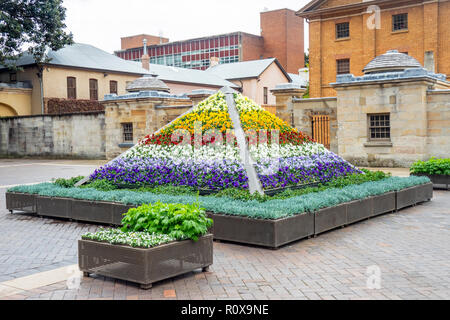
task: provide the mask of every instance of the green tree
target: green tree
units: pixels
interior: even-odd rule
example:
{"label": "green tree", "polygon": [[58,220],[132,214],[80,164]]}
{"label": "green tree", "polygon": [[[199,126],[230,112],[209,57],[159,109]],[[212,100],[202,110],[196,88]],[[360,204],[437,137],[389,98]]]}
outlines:
{"label": "green tree", "polygon": [[73,43],[73,38],[72,34],[65,31],[66,26],[65,24],[66,10],[62,4],[62,0],[0,0],[0,65],[7,65],[12,68],[16,68],[15,63],[26,47],[28,51],[38,64],[49,62],[49,58],[46,54],[47,49],[58,50],[65,46]]}
{"label": "green tree", "polygon": [[308,52],[304,52],[304,57],[305,67],[309,67],[309,50],[308,48]]}

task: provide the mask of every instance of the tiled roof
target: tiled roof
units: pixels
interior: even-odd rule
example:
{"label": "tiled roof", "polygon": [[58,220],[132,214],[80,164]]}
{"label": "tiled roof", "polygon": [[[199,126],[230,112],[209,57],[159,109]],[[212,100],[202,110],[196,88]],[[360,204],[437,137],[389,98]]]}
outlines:
{"label": "tiled roof", "polygon": [[278,65],[289,81],[291,81],[290,77],[283,68],[274,57],[269,59],[266,59],[247,61],[233,63],[221,64],[207,69],[206,72],[213,74],[227,80],[241,79],[256,78],[260,76],[274,61]]}
{"label": "tiled roof", "polygon": [[154,90],[155,91],[164,91],[169,93],[170,89],[164,82],[157,78],[150,75],[146,75],[143,77],[139,78],[135,80],[127,86],[126,90],[129,92],[150,91]]}
{"label": "tiled roof", "polygon": [[414,58],[406,54],[400,53],[396,50],[391,50],[386,53],[375,58],[366,66],[363,70],[366,74],[374,72],[394,70],[399,71],[411,68],[422,68],[422,65]]}
{"label": "tiled roof", "polygon": [[[188,83],[206,85],[219,87],[228,86],[235,88],[237,88],[236,85],[217,75],[205,71],[192,69],[182,68],[167,66],[156,64],[150,64],[150,73],[158,76],[159,79],[166,82],[173,82]],[[139,65],[141,64],[138,62],[132,62]]]}
{"label": "tiled roof", "polygon": [[[57,51],[49,51],[48,55],[51,60],[50,65],[71,67],[91,69],[116,72],[128,73],[140,75],[148,73],[148,71],[135,63],[121,59],[107,52],[88,44],[75,43],[75,44],[65,47]],[[32,55],[26,53],[21,56],[17,62],[17,66],[24,66],[36,64]]]}
{"label": "tiled roof", "polygon": [[[160,80],[184,83],[188,83],[211,86],[220,87],[227,86],[238,87],[230,82],[213,74],[198,70],[178,68],[154,64],[150,64],[150,72],[142,67],[140,62],[129,61],[125,60],[91,45],[85,44],[77,43],[66,47],[56,51],[50,51],[48,55],[51,60],[50,65],[99,70],[107,72],[115,72],[135,74],[139,76],[146,74],[156,74]],[[36,64],[33,57],[29,54],[24,54],[17,62],[17,66],[24,66]]]}
{"label": "tiled roof", "polygon": [[303,87],[307,87],[307,81],[302,77],[298,74],[295,74],[289,73],[290,78],[292,79],[292,83],[300,85]]}

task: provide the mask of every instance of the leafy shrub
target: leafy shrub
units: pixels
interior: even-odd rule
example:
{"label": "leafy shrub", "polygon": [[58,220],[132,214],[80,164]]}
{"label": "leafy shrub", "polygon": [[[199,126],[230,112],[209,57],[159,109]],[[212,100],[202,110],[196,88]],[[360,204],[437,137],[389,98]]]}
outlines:
{"label": "leafy shrub", "polygon": [[64,188],[71,188],[75,186],[74,185],[86,177],[83,176],[79,176],[77,177],[73,177],[68,179],[62,178],[56,179],[54,183],[59,186],[63,187]]}
{"label": "leafy shrub", "polygon": [[87,184],[80,187],[83,188],[91,188],[102,191],[110,191],[115,190],[118,188],[114,184],[107,180],[95,180]]}
{"label": "leafy shrub", "polygon": [[450,175],[450,158],[442,159],[438,159],[434,157],[427,161],[417,161],[411,166],[410,171],[413,174],[417,174],[442,175]]}
{"label": "leafy shrub", "polygon": [[168,204],[157,202],[153,204],[145,204],[137,208],[130,209],[122,221],[122,232],[146,232],[158,234],[165,234],[170,236],[179,240],[190,239],[197,241],[199,236],[206,234],[210,226],[212,226],[212,220],[207,218],[205,210],[200,207],[198,203],[190,204],[180,204],[172,203]]}

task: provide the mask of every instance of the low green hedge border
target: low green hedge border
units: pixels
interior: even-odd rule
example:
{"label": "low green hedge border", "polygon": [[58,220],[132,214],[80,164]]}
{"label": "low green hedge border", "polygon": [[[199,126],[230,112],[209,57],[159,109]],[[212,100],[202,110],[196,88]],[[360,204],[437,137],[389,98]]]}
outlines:
{"label": "low green hedge border", "polygon": [[278,219],[306,212],[314,212],[326,207],[334,206],[339,204],[406,188],[431,182],[429,178],[417,176],[405,177],[392,177],[378,181],[365,183],[358,185],[352,185],[341,188],[333,188],[322,191],[284,199],[277,199],[261,202],[255,200],[245,201],[222,197],[179,195],[158,194],[138,192],[127,190],[99,191],[95,189],[85,188],[64,188],[51,183],[45,183],[36,185],[20,186],[11,188],[7,191],[34,194],[38,194],[44,196],[69,198],[98,201],[106,201],[134,205],[139,205],[157,202],[191,204],[198,200],[201,206],[210,212],[249,217],[260,219]]}
{"label": "low green hedge border", "polygon": [[413,174],[418,174],[439,175],[450,175],[450,158],[442,159],[438,159],[434,157],[427,161],[417,161],[411,166],[410,171]]}

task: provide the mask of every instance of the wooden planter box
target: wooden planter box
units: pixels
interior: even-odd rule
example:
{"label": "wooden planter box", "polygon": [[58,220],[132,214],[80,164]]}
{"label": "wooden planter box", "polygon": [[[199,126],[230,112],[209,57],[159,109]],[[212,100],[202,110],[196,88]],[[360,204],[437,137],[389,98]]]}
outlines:
{"label": "wooden planter box", "polygon": [[347,204],[344,203],[336,206],[322,209],[318,211],[314,214],[315,220],[315,230],[314,234],[317,235],[324,232],[343,226],[347,225]]}
{"label": "wooden planter box", "polygon": [[114,204],[113,208],[114,208],[112,220],[112,224],[117,226],[121,226],[122,224],[121,222],[123,218],[123,215],[127,213],[130,209],[135,208],[137,208],[137,206],[130,205],[126,205],[117,203],[118,204]]}
{"label": "wooden planter box", "polygon": [[84,240],[79,240],[78,244],[79,254],[79,268],[85,275],[94,274],[134,282],[140,284],[142,289],[150,289],[155,282],[170,278],[199,269],[206,271],[213,262],[213,235],[207,235],[202,237],[196,242],[190,240],[171,243],[148,249],[136,248],[120,245],[114,245],[106,243]]}
{"label": "wooden planter box", "polygon": [[396,210],[396,192],[390,192],[388,193],[372,197],[372,212],[371,216],[373,217],[387,213],[392,212]]}
{"label": "wooden planter box", "polygon": [[433,183],[430,183],[418,186],[417,185],[416,192],[416,203],[418,203],[430,201],[433,197]]}
{"label": "wooden planter box", "polygon": [[40,216],[50,217],[67,218],[72,218],[72,205],[73,199],[65,198],[56,198],[52,197],[38,196],[36,199],[37,211]]}
{"label": "wooden planter box", "polygon": [[211,213],[208,213],[209,218],[213,219],[214,223],[211,231],[214,235],[214,239],[255,245],[273,248],[277,248],[288,243],[308,237],[314,234],[314,215],[311,213],[305,213],[290,217],[274,220],[254,219],[246,217],[235,216]]}
{"label": "wooden planter box", "polygon": [[355,223],[356,222],[370,218],[373,214],[373,197],[369,197],[369,198],[359,200],[347,203],[347,224]]}
{"label": "wooden planter box", "polygon": [[90,222],[107,224],[114,225],[113,217],[115,209],[115,204],[110,202],[106,202],[85,200],[73,199],[72,202],[72,210],[70,218],[74,220],[86,222]]}
{"label": "wooden planter box", "polygon": [[424,184],[401,190],[396,192],[396,210],[398,210],[423,202],[431,200],[433,196],[433,186],[432,182],[427,184]]}
{"label": "wooden planter box", "polygon": [[399,210],[416,204],[416,192],[417,188],[416,186],[405,189],[396,192],[396,210]]}
{"label": "wooden planter box", "polygon": [[20,211],[31,213],[37,213],[36,206],[36,199],[37,195],[33,194],[20,193],[12,192],[5,192],[6,202],[6,207],[11,213],[15,210]]}
{"label": "wooden planter box", "polygon": [[419,173],[416,173],[411,175],[418,176],[425,176],[429,178],[433,184],[433,187],[437,189],[441,189],[446,188],[444,189],[450,190],[449,188],[450,184],[450,176],[448,175],[432,175]]}

